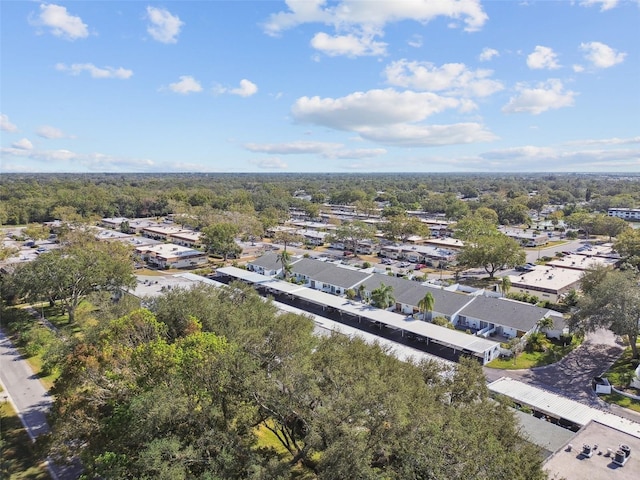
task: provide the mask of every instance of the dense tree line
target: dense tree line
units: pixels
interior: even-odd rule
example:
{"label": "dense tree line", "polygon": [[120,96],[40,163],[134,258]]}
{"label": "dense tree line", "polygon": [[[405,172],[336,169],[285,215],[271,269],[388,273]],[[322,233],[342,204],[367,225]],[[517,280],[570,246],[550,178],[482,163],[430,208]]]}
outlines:
{"label": "dense tree line", "polygon": [[[610,207],[636,207],[640,200],[637,177],[629,176],[573,174],[542,175],[484,174],[18,174],[3,174],[0,180],[0,224],[14,225],[48,221],[76,216],[85,219],[120,216],[132,218],[164,215],[171,213],[218,211],[235,211],[258,214],[266,224],[272,223],[294,206],[317,213],[317,207],[311,206],[326,202],[355,205],[364,213],[371,210],[372,201],[383,201],[402,210],[423,210],[434,213],[441,213],[457,220],[479,207],[490,207],[498,213],[501,224],[524,223],[527,209],[536,209],[528,195],[535,191],[550,204],[583,205],[586,210],[603,212]],[[294,197],[295,192],[304,192],[311,200]]]}
{"label": "dense tree line", "polygon": [[[302,478],[401,479],[545,479],[538,449],[522,439],[515,420],[504,403],[490,400],[480,366],[473,360],[465,361],[448,373],[436,363],[404,363],[387,354],[383,348],[338,334],[320,337],[313,335],[313,321],[303,316],[278,312],[272,302],[265,301],[246,285],[216,288],[202,285],[189,290],[176,289],[147,302],[148,309],[137,309],[117,319],[105,319],[76,339],[61,364],[62,374],[56,385],[51,454],[63,458],[79,454],[90,478],[125,478],[288,479],[294,473]],[[269,433],[279,448],[258,440]]]}

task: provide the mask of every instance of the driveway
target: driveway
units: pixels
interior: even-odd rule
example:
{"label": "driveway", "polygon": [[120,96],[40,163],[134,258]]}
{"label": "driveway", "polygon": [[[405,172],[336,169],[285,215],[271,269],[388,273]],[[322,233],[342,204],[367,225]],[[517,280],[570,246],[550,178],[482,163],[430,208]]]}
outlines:
{"label": "driveway", "polygon": [[608,330],[602,329],[588,334],[583,344],[557,363],[546,366],[523,370],[500,370],[484,367],[485,375],[490,382],[502,377],[508,377],[538,387],[545,389],[592,407],[607,410],[635,421],[640,422],[640,414],[633,411],[605,403],[595,394],[591,386],[593,377],[603,374],[622,353],[624,349],[617,337]]}

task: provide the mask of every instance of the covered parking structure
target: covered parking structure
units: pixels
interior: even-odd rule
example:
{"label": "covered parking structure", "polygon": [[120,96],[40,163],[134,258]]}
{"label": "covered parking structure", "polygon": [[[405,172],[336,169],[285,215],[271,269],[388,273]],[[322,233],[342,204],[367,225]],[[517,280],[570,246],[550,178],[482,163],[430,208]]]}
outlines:
{"label": "covered parking structure", "polygon": [[418,320],[412,317],[383,310],[358,302],[349,301],[344,298],[286,282],[235,267],[225,267],[217,270],[218,275],[250,284],[263,294],[273,294],[277,299],[288,298],[302,305],[306,303],[315,306],[328,313],[333,313],[347,323],[357,323],[371,331],[373,327],[389,338],[398,337],[422,343],[425,350],[448,359],[457,359],[461,356],[468,356],[486,364],[499,355],[499,343],[479,337]]}

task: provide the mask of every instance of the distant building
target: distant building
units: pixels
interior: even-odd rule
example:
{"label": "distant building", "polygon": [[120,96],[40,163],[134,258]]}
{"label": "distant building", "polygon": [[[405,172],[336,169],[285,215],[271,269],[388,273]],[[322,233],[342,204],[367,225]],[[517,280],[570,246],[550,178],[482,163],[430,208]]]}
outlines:
{"label": "distant building", "polygon": [[625,220],[636,221],[640,221],[640,209],[620,208],[608,208],[608,216],[616,217],[621,218]]}
{"label": "distant building", "polygon": [[154,246],[140,246],[136,248],[136,252],[141,258],[152,266],[163,269],[168,268],[192,268],[205,265],[209,262],[206,253],[186,247],[173,244],[159,244]]}

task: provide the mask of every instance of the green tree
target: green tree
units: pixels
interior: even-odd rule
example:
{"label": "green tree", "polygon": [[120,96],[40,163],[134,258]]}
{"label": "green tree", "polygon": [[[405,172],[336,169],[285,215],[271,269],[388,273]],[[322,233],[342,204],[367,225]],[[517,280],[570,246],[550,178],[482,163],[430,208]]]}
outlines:
{"label": "green tree", "polygon": [[360,221],[355,221],[353,222],[348,222],[336,228],[336,230],[329,237],[329,242],[339,242],[344,244],[346,250],[351,251],[356,254],[358,244],[366,240],[375,241],[375,228],[368,224]]}
{"label": "green tree", "polygon": [[385,238],[392,240],[398,240],[404,243],[408,240],[408,238],[415,235],[423,237],[428,237],[430,232],[427,226],[417,217],[411,217],[405,214],[403,215],[397,215],[389,217],[387,222],[382,224],[381,228],[385,233]]}
{"label": "green tree", "polygon": [[423,298],[422,298],[418,304],[418,307],[423,316],[423,320],[427,321],[427,312],[431,318],[435,303],[435,300],[431,292],[427,292]]}
{"label": "green tree", "polygon": [[69,237],[60,249],[53,250],[42,254],[32,262],[21,265],[13,274],[23,296],[32,301],[46,299],[52,303],[58,300],[62,302],[69,316],[69,320],[73,323],[76,310],[81,301],[90,293],[98,291],[106,291],[113,294],[119,293],[121,288],[132,288],[135,284],[135,278],[133,274],[133,263],[130,249],[123,244],[97,241],[90,233]]}
{"label": "green tree", "polygon": [[502,268],[507,267],[512,267],[524,263],[526,256],[524,251],[517,241],[501,233],[497,233],[489,235],[480,236],[471,241],[467,241],[458,256],[458,262],[468,268],[473,268],[482,267],[492,279],[495,273]]}
{"label": "green tree", "polygon": [[625,262],[637,268],[640,268],[640,230],[636,229],[627,229],[620,233],[617,237],[614,243],[614,248],[622,257]]}
{"label": "green tree", "polygon": [[280,230],[274,235],[273,242],[277,244],[282,244],[285,252],[287,251],[287,246],[293,243],[302,243],[304,238],[293,230]]}
{"label": "green tree", "polygon": [[511,287],[511,282],[510,277],[506,276],[501,278],[499,286],[500,291],[505,298],[509,293],[509,291]]}
{"label": "green tree", "polygon": [[25,227],[23,232],[25,236],[34,240],[40,240],[48,238],[49,234],[49,229],[41,224],[30,224]]}
{"label": "green tree", "polygon": [[390,307],[395,304],[395,299],[393,295],[393,287],[383,284],[382,284],[371,292],[371,297],[373,305],[378,308],[385,309]]}
{"label": "green tree", "polygon": [[283,275],[287,281],[291,273],[292,268],[291,261],[291,254],[285,249],[277,255],[277,261],[282,265]]}
{"label": "green tree", "polygon": [[234,239],[239,232],[239,227],[233,223],[224,223],[217,223],[204,228],[202,231],[202,242],[207,252],[208,251],[222,256],[225,263],[230,255],[240,255],[241,249]]}
{"label": "green tree", "polygon": [[633,353],[633,358],[639,358],[637,342],[640,331],[640,296],[638,292],[638,279],[633,271],[612,271],[598,271],[594,274],[600,275],[604,272],[604,278],[598,282],[593,282],[578,303],[578,312],[572,318],[571,327],[584,331],[592,331],[602,327],[607,328],[617,335],[626,336]]}

